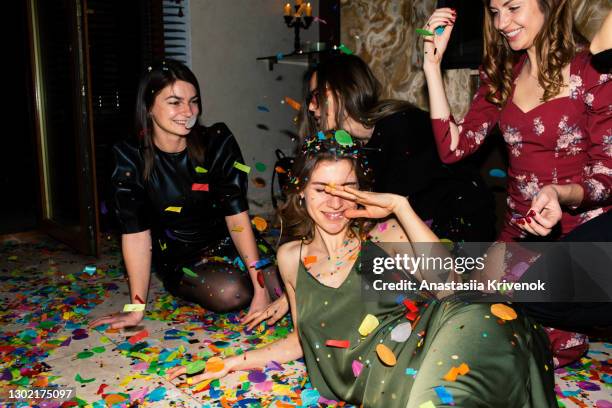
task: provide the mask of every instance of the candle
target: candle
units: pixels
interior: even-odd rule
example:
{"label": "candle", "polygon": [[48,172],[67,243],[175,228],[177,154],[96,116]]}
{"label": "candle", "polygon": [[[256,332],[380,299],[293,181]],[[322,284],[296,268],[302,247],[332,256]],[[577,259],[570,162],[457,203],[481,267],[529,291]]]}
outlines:
{"label": "candle", "polygon": [[306,6],[305,15],[309,17],[313,16],[312,15],[312,10],[311,3],[307,3]]}
{"label": "candle", "polygon": [[286,3],[284,7],[284,15],[286,16],[290,16],[291,14],[291,7],[290,3]]}

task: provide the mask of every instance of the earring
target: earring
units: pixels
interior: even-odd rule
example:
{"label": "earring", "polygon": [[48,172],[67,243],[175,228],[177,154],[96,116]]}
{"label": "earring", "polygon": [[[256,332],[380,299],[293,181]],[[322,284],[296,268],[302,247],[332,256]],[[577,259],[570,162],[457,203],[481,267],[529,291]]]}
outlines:
{"label": "earring", "polygon": [[304,206],[304,197],[302,196],[300,196],[299,202],[299,206],[302,207]]}

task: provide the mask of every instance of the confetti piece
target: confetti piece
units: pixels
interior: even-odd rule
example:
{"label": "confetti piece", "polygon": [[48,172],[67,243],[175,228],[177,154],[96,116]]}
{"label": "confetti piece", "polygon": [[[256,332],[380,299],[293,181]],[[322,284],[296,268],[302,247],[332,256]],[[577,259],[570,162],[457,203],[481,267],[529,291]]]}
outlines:
{"label": "confetti piece", "polygon": [[166,396],[167,391],[165,387],[159,387],[157,388],[147,395],[146,399],[149,401],[153,402],[163,400]]}
{"label": "confetti piece", "polygon": [[443,386],[436,386],[438,387],[434,387],[434,390],[440,399],[443,404],[455,405],[454,404],[454,400],[452,396],[448,390]]}
{"label": "confetti piece", "polygon": [[389,223],[385,222],[384,223],[378,224],[377,228],[379,232],[384,232],[387,228]]}
{"label": "confetti piece", "polygon": [[499,303],[495,304],[492,304],[490,308],[492,314],[501,319],[509,321],[517,318],[517,314],[515,310],[504,304]]}
{"label": "confetti piece", "polygon": [[82,378],[80,375],[80,374],[77,373],[74,379],[78,382],[82,384],[89,383],[95,381],[95,378],[87,379]]}
{"label": "confetti piece", "polygon": [[141,340],[149,336],[149,332],[145,329],[141,331],[132,336],[128,339],[128,342],[133,345],[137,343]]}
{"label": "confetti piece", "polygon": [[276,173],[280,174],[284,174],[287,173],[285,169],[280,166],[276,166],[275,169]]}
{"label": "confetti piece", "polygon": [[378,344],[376,347],[376,351],[379,358],[385,365],[390,366],[394,366],[397,362],[396,358],[393,352],[393,351],[383,344]]}
{"label": "confetti piece", "polygon": [[259,370],[253,370],[255,371],[251,371],[248,375],[248,380],[253,383],[262,383],[266,381],[267,379],[267,375],[263,372]]}
{"label": "confetti piece", "polygon": [[195,169],[196,173],[203,174],[208,172],[208,170],[200,166],[196,166]]}
{"label": "confetti piece", "polygon": [[206,361],[206,366],[205,370],[209,372],[218,372],[223,370],[224,368],[224,363],[222,359],[218,357],[212,357]]}
{"label": "confetti piece", "polygon": [[507,177],[507,175],[505,171],[501,169],[496,168],[489,170],[489,175],[492,177],[499,178],[503,178]]}
{"label": "confetti piece", "polygon": [[419,405],[419,408],[436,408],[434,404],[431,400],[428,401]]}
{"label": "confetti piece", "polygon": [[349,340],[335,340],[329,339],[331,340],[326,340],[326,346],[330,347],[343,348],[347,348],[351,345]]}
{"label": "confetti piece", "polygon": [[145,310],[145,304],[125,304],[123,308],[123,312],[141,312]]}
{"label": "confetti piece", "polygon": [[326,140],[326,137],[324,132],[320,131],[317,134],[318,140]]}
{"label": "confetti piece", "polygon": [[398,342],[405,342],[410,336],[412,332],[412,326],[410,322],[405,322],[400,324],[393,328],[391,332],[391,340]]}
{"label": "confetti piece", "polygon": [[192,191],[204,191],[208,192],[209,190],[209,184],[193,183],[192,186]]}
{"label": "confetti piece", "polygon": [[88,265],[84,267],[83,271],[91,276],[96,272],[96,266],[94,265]]}
{"label": "confetti piece", "polygon": [[414,301],[413,301],[409,299],[404,299],[402,303],[403,303],[406,308],[411,312],[418,312],[418,310],[419,310]]}
{"label": "confetti piece", "polygon": [[145,303],[144,300],[141,299],[139,295],[135,295],[135,301],[139,302],[137,303],[141,303],[144,304]]}
{"label": "confetti piece", "polygon": [[249,172],[250,174],[251,169],[250,167],[244,164],[243,164],[236,161],[233,163],[233,167],[248,174]]}
{"label": "confetti piece", "polygon": [[459,373],[458,374],[458,370],[456,367],[452,367],[445,375],[443,378],[447,381],[452,382],[456,381],[456,379]]}
{"label": "confetti piece", "polygon": [[245,229],[241,226],[239,225],[232,227],[231,231],[234,232],[241,232]]}
{"label": "confetti piece", "polygon": [[170,206],[165,209],[166,212],[170,212],[181,213],[182,209],[182,207],[174,206]]}
{"label": "confetti piece", "polygon": [[272,262],[270,259],[266,258],[264,259],[260,259],[259,261],[255,262],[253,266],[254,266],[255,269],[260,269],[268,265],[272,264]]}
{"label": "confetti piece", "polygon": [[301,104],[293,99],[289,97],[285,97],[284,100],[290,107],[297,111],[299,111],[301,108]]}
{"label": "confetti piece", "polygon": [[458,368],[458,370],[459,374],[463,375],[467,374],[470,370],[468,365],[466,363],[462,363]]}
{"label": "confetti piece", "polygon": [[340,46],[338,48],[341,52],[347,55],[349,55],[353,54],[353,51],[351,50],[343,44],[340,44]]}
{"label": "confetti piece", "polygon": [[258,271],[257,274],[257,281],[259,285],[261,288],[265,288],[265,282],[264,277],[262,271]]}
{"label": "confetti piece", "polygon": [[306,256],[303,261],[303,262],[306,267],[312,264],[317,262],[317,257],[313,255],[311,256]]}
{"label": "confetti piece", "polygon": [[76,355],[77,359],[86,359],[91,357],[95,354],[93,352],[89,351],[82,351],[84,352],[80,352]]}
{"label": "confetti piece", "polygon": [[334,133],[335,141],[342,146],[351,146],[354,144],[352,138],[349,133],[344,130],[338,130]]}
{"label": "confetti piece", "polygon": [[252,179],[253,184],[258,188],[264,188],[266,185],[266,183],[264,179],[260,177],[256,177]]}
{"label": "confetti piece", "polygon": [[186,267],[184,267],[183,266],[182,271],[185,275],[193,278],[197,278],[198,276],[197,274],[190,269]]}
{"label": "confetti piece", "polygon": [[438,26],[434,31],[435,34],[439,36],[442,35],[445,29],[445,26]]}
{"label": "confetti piece", "polygon": [[416,370],[413,368],[406,368],[405,372],[407,375],[416,376],[418,372],[418,370]]}
{"label": "confetti piece", "polygon": [[363,367],[363,364],[357,360],[353,360],[352,365],[352,370],[355,377],[358,377],[362,371]]}
{"label": "confetti piece", "polygon": [[267,224],[266,220],[258,216],[257,216],[252,219],[252,223],[258,231],[262,232],[266,230],[267,226]]}
{"label": "confetti piece", "polygon": [[255,165],[256,170],[262,172],[266,171],[267,167],[264,163],[258,162]]}
{"label": "confetti piece", "polygon": [[270,112],[269,108],[263,105],[258,105],[257,108],[258,111],[265,112]]}
{"label": "confetti piece", "polygon": [[359,327],[358,332],[359,332],[361,336],[368,336],[372,331],[378,327],[379,323],[378,319],[373,315],[369,314],[364,317],[364,318]]}
{"label": "confetti piece", "polygon": [[104,397],[105,405],[109,407],[111,407],[115,405],[116,404],[120,404],[124,402],[127,398],[125,396],[118,394],[109,394],[105,396]]}
{"label": "confetti piece", "polygon": [[186,372],[189,376],[190,375],[197,373],[204,370],[206,367],[206,362],[202,360],[198,360],[193,362],[192,362],[186,366]]}
{"label": "confetti piece", "polygon": [[109,385],[104,383],[100,385],[96,393],[97,395],[101,395],[104,391],[104,389],[108,387]]}
{"label": "confetti piece", "polygon": [[327,24],[326,20],[319,18],[321,17],[315,16],[314,19],[315,22],[318,22],[323,24]]}
{"label": "confetti piece", "polygon": [[418,29],[415,30],[418,35],[425,36],[433,36],[434,34],[433,32],[423,29],[418,28]]}

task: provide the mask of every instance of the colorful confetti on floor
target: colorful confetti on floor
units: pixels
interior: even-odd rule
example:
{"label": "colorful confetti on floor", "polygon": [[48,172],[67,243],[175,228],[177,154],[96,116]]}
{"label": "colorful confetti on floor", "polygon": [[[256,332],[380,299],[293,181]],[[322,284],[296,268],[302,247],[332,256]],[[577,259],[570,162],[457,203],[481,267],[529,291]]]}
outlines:
{"label": "colorful confetti on floor", "polygon": [[[29,406],[52,407],[68,406],[113,407],[149,406],[154,407],[249,407],[338,406],[322,397],[309,385],[302,361],[286,364],[271,363],[265,369],[233,373],[223,379],[191,386],[179,380],[168,382],[163,375],[173,366],[190,364],[193,369],[210,357],[235,355],[282,337],[290,330],[290,319],[285,318],[272,327],[260,326],[258,330],[248,333],[238,320],[243,314],[233,313],[217,315],[168,295],[157,279],[153,279],[145,320],[139,326],[129,330],[112,330],[104,327],[88,331],[87,324],[91,319],[122,309],[129,299],[118,247],[114,240],[105,240],[101,258],[82,257],[63,245],[46,238],[26,242],[8,241],[0,246],[0,406],[24,407]],[[610,356],[612,343],[592,343],[590,354],[576,364],[557,370],[557,397],[561,407],[612,407]],[[45,400],[39,403],[8,401],[8,391],[32,387],[75,387],[76,397],[67,402]]]}

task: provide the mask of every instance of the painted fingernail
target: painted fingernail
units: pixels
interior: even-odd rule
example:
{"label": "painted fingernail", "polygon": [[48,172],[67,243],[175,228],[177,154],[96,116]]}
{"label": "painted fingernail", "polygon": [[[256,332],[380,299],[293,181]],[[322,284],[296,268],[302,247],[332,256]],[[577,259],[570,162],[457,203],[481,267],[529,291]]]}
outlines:
{"label": "painted fingernail", "polygon": [[529,217],[526,218],[527,223],[531,224],[529,223],[531,223],[531,218]]}
{"label": "painted fingernail", "polygon": [[524,219],[520,218],[522,219],[517,219],[519,220],[515,221],[521,225],[523,225],[525,223]]}
{"label": "painted fingernail", "polygon": [[527,216],[532,217],[536,215],[535,211],[531,209],[528,213]]}

